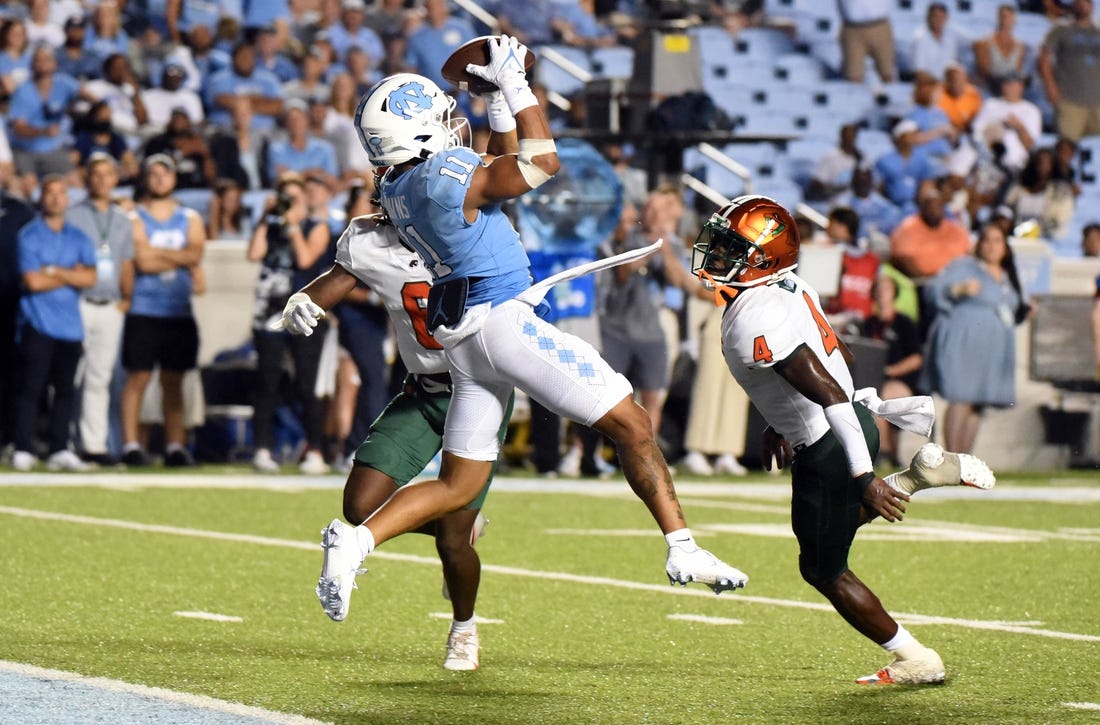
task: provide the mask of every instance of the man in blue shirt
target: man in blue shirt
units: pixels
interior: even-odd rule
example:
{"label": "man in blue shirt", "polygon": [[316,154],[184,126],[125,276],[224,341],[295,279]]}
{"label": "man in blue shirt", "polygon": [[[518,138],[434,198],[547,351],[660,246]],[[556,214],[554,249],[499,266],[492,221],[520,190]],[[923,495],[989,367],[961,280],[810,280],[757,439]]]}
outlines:
{"label": "man in blue shirt", "polygon": [[475,32],[468,22],[450,15],[447,0],[427,0],[424,5],[425,22],[410,35],[407,41],[405,63],[417,73],[429,78],[441,87],[446,88],[450,85],[441,75],[440,70],[444,62],[455,49],[475,36]]}
{"label": "man in blue shirt", "polygon": [[339,170],[333,145],[328,141],[310,134],[308,105],[300,99],[291,99],[286,102],[283,122],[287,133],[287,138],[274,140],[269,143],[266,154],[266,171],[272,186],[287,170],[304,175],[311,174],[320,176],[330,189],[339,185]]}
{"label": "man in blue shirt", "polygon": [[22,356],[22,377],[16,409],[15,448],[11,465],[20,470],[30,470],[35,464],[38,405],[46,385],[53,387],[53,404],[50,412],[48,465],[51,470],[83,470],[86,466],[69,447],[69,433],[75,397],[75,374],[82,355],[83,329],[79,307],[80,291],[96,283],[96,258],[92,239],[64,219],[68,204],[68,190],[63,176],[51,175],[43,180],[40,192],[41,215],[21,229],[18,236],[19,266],[26,292],[20,302],[19,345]]}
{"label": "man in blue shirt", "polygon": [[22,178],[25,190],[35,189],[39,178],[48,174],[66,173],[73,169],[73,161],[68,147],[71,141],[71,121],[68,115],[69,106],[81,93],[76,80],[57,73],[57,61],[48,45],[39,45],[32,55],[32,76],[17,87],[11,98],[8,115],[9,137],[17,172]]}
{"label": "man in blue shirt", "polygon": [[924,180],[934,178],[936,169],[925,153],[915,148],[914,139],[920,130],[914,121],[906,119],[898,123],[891,132],[896,149],[885,154],[876,161],[874,169],[876,174],[881,180],[883,194],[901,209],[904,214],[916,209],[914,199],[918,185]]}
{"label": "man in blue shirt", "polygon": [[339,58],[343,59],[349,47],[354,45],[362,48],[367,52],[372,64],[379,65],[385,60],[385,49],[381,39],[374,31],[363,24],[366,11],[366,3],[362,0],[343,0],[341,4],[341,19],[327,28],[328,39]]}
{"label": "man in blue shirt", "polygon": [[282,112],[281,85],[277,78],[266,70],[256,68],[255,51],[252,45],[241,42],[234,47],[232,55],[232,67],[218,72],[209,78],[205,90],[206,104],[209,109],[208,122],[214,125],[231,126],[231,113],[235,96],[249,96],[253,112],[251,130],[261,132],[275,128],[277,116]]}
{"label": "man in blue shirt", "polygon": [[[404,243],[416,250],[434,279],[427,303],[427,329],[445,349],[454,390],[444,432],[441,479],[401,489],[361,525],[353,528],[336,518],[324,531],[325,560],[317,591],[326,614],[338,621],[346,616],[357,569],[376,545],[470,502],[486,483],[499,452],[497,434],[514,387],[523,389],[556,413],[594,428],[615,441],[625,476],[664,533],[668,547],[666,571],[671,583],[701,582],[718,592],[743,586],[748,577],[696,545],[676,498],[674,486],[645,409],[634,402],[632,387],[589,344],[546,323],[534,313],[546,292],[543,286],[532,288],[527,255],[500,205],[546,183],[560,166],[546,118],[529,86],[523,64],[528,49],[508,35],[490,40],[489,64],[467,68],[500,89],[488,98],[491,156],[484,159],[460,142],[461,122],[454,126],[451,114],[457,104],[426,77],[400,73],[377,84],[360,103],[356,116],[360,138],[375,168],[388,169],[380,181],[381,204]],[[305,294],[287,305],[314,319],[324,313]]]}

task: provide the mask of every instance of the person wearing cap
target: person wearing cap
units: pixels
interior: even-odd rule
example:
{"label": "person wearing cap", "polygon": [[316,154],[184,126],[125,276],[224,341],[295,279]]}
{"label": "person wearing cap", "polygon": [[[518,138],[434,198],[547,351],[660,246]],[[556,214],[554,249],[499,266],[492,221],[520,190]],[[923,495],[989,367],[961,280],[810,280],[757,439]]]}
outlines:
{"label": "person wearing cap", "polygon": [[201,99],[195,91],[183,86],[186,79],[186,70],[182,64],[177,61],[167,61],[161,70],[161,86],[144,90],[143,96],[147,113],[147,122],[150,129],[162,130],[166,127],[173,112],[178,109],[182,110],[194,125],[199,125],[203,123],[205,115]]}
{"label": "person wearing cap", "polygon": [[108,449],[109,430],[112,422],[110,412],[112,379],[119,353],[125,312],[128,308],[134,280],[134,237],[144,235],[144,228],[135,214],[125,211],[111,200],[119,180],[117,160],[106,152],[94,152],[86,162],[84,172],[88,196],[67,211],[66,220],[89,236],[95,249],[96,284],[82,291],[80,299],[80,313],[84,328],[84,362],[81,380],[81,399],[78,432],[84,460],[100,464],[108,464],[114,461]]}
{"label": "person wearing cap", "polygon": [[986,98],[981,110],[972,123],[973,136],[978,145],[993,154],[995,145],[1001,145],[1001,163],[1007,170],[1018,171],[1024,167],[1042,132],[1042,116],[1039,108],[1024,97],[1025,84],[1023,76],[1013,73],[1001,78],[999,96]]}
{"label": "person wearing cap", "polygon": [[895,148],[875,161],[874,170],[879,179],[883,195],[903,210],[911,210],[917,187],[923,180],[935,178],[936,169],[924,151],[915,148],[915,139],[920,129],[915,121],[907,119],[896,123],[891,133]]}
{"label": "person wearing cap", "polygon": [[216,165],[207,142],[199,130],[194,127],[186,111],[180,107],[172,110],[165,132],[149,139],[144,148],[145,157],[150,157],[159,154],[164,154],[172,158],[177,166],[176,173],[177,177],[176,189],[208,189],[212,187],[217,177]]}
{"label": "person wearing cap", "polygon": [[328,39],[339,58],[343,59],[349,47],[357,45],[367,53],[371,63],[377,65],[382,63],[386,56],[384,46],[381,39],[377,33],[364,25],[366,6],[365,0],[342,0],[340,19],[327,28]]}
{"label": "person wearing cap", "polygon": [[947,5],[942,2],[934,2],[928,5],[924,25],[916,30],[911,43],[910,58],[912,72],[923,71],[935,78],[942,77],[948,63],[959,61],[963,45],[963,36],[950,25]]}
{"label": "person wearing cap", "polygon": [[1083,136],[1100,134],[1100,31],[1100,27],[1093,20],[1094,0],[1072,0],[1071,21],[1054,25],[1043,41],[1038,66],[1048,100],[1055,109],[1059,134],[1076,142]]}
{"label": "person wearing cap", "polygon": [[94,78],[100,73],[101,63],[98,57],[85,47],[87,20],[81,13],[67,17],[63,24],[64,36],[63,43],[56,49],[55,53],[59,72],[76,79],[82,79]]}
{"label": "person wearing cap", "polygon": [[231,68],[220,71],[209,78],[206,88],[206,103],[210,111],[208,118],[210,123],[221,126],[231,126],[231,111],[237,96],[249,97],[252,110],[251,130],[263,133],[273,130],[283,105],[280,84],[277,78],[267,71],[256,67],[255,50],[251,44],[240,42],[233,48]]}
{"label": "person wearing cap", "polygon": [[75,400],[75,375],[82,356],[83,327],[79,307],[80,291],[97,283],[97,261],[92,241],[85,233],[66,221],[68,190],[64,177],[48,174],[40,184],[40,215],[21,229],[18,235],[19,269],[26,292],[20,301],[19,349],[21,354],[21,385],[15,410],[15,450],[11,464],[18,470],[28,470],[36,464],[36,437],[39,403],[48,384],[54,389],[50,416],[47,464],[51,470],[83,470],[87,467],[70,448],[70,432]]}
{"label": "person wearing cap", "polygon": [[201,216],[193,210],[182,206],[172,195],[176,187],[176,165],[170,156],[159,154],[146,158],[142,166],[142,187],[136,212],[145,230],[145,235],[135,236],[134,249],[136,271],[131,305],[124,324],[122,348],[122,366],[128,372],[121,405],[124,439],[123,462],[129,465],[146,465],[148,457],[140,441],[140,416],[143,396],[155,369],[159,369],[165,433],[165,464],[171,467],[192,465],[193,460],[186,447],[183,393],[183,374],[196,366],[199,346],[198,330],[192,308],[192,299],[198,279],[206,241],[205,228]]}
{"label": "person wearing cap", "polygon": [[287,172],[296,172],[302,175],[319,174],[332,189],[338,184],[339,170],[333,145],[325,139],[314,136],[310,130],[307,104],[299,99],[289,99],[284,105],[283,124],[286,134],[286,138],[270,140],[265,155],[265,162],[268,178],[277,179]]}
{"label": "person wearing cap", "polygon": [[1018,11],[1015,3],[1003,3],[997,7],[997,25],[992,33],[974,42],[973,48],[976,76],[988,91],[995,92],[999,89],[1001,80],[1011,74],[1023,74],[1028,56],[1028,45],[1014,34]]}

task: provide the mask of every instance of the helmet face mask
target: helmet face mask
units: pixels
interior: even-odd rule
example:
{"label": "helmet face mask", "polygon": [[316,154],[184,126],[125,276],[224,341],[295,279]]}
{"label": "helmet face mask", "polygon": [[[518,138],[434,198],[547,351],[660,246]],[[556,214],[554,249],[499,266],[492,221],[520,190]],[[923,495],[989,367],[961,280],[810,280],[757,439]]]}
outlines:
{"label": "helmet face mask", "polygon": [[466,118],[451,118],[456,102],[428,78],[410,73],[402,73],[388,77],[371,88],[361,101],[355,114],[355,124],[360,142],[367,152],[372,164],[377,167],[391,166],[415,159],[423,159],[440,150],[469,144],[469,124]]}
{"label": "helmet face mask", "polygon": [[732,299],[740,289],[768,283],[779,279],[797,266],[799,242],[796,224],[789,212],[775,201],[763,196],[750,195],[739,197],[713,215],[704,226],[693,246],[692,271],[716,292],[716,302],[722,303],[724,293],[727,299]]}

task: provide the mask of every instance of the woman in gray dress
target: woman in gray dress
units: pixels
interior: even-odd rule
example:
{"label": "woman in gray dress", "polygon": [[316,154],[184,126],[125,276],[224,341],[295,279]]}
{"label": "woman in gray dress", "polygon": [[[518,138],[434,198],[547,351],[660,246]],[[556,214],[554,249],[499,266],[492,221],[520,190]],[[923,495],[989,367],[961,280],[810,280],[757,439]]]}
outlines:
{"label": "woman in gray dress", "polygon": [[929,332],[927,364],[922,373],[922,388],[939,394],[948,401],[944,425],[944,446],[953,451],[971,453],[985,406],[1004,407],[1015,404],[1015,326],[1027,319],[1030,309],[1023,296],[1012,252],[1001,229],[988,223],[982,229],[973,255],[957,258],[929,283],[924,291],[936,312]]}

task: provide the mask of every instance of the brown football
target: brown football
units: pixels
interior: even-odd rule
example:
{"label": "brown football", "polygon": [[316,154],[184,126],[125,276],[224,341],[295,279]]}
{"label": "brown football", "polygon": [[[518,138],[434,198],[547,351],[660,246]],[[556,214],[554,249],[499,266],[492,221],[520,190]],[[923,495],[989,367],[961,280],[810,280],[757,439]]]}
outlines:
{"label": "brown football", "polygon": [[[488,40],[497,36],[482,36],[473,39],[460,46],[450,55],[441,68],[441,75],[460,89],[474,94],[487,93],[496,90],[495,85],[467,72],[465,67],[469,64],[480,65],[488,64],[489,58],[489,51]],[[528,49],[525,59],[525,69],[529,74],[534,65],[535,59],[534,52]]]}

